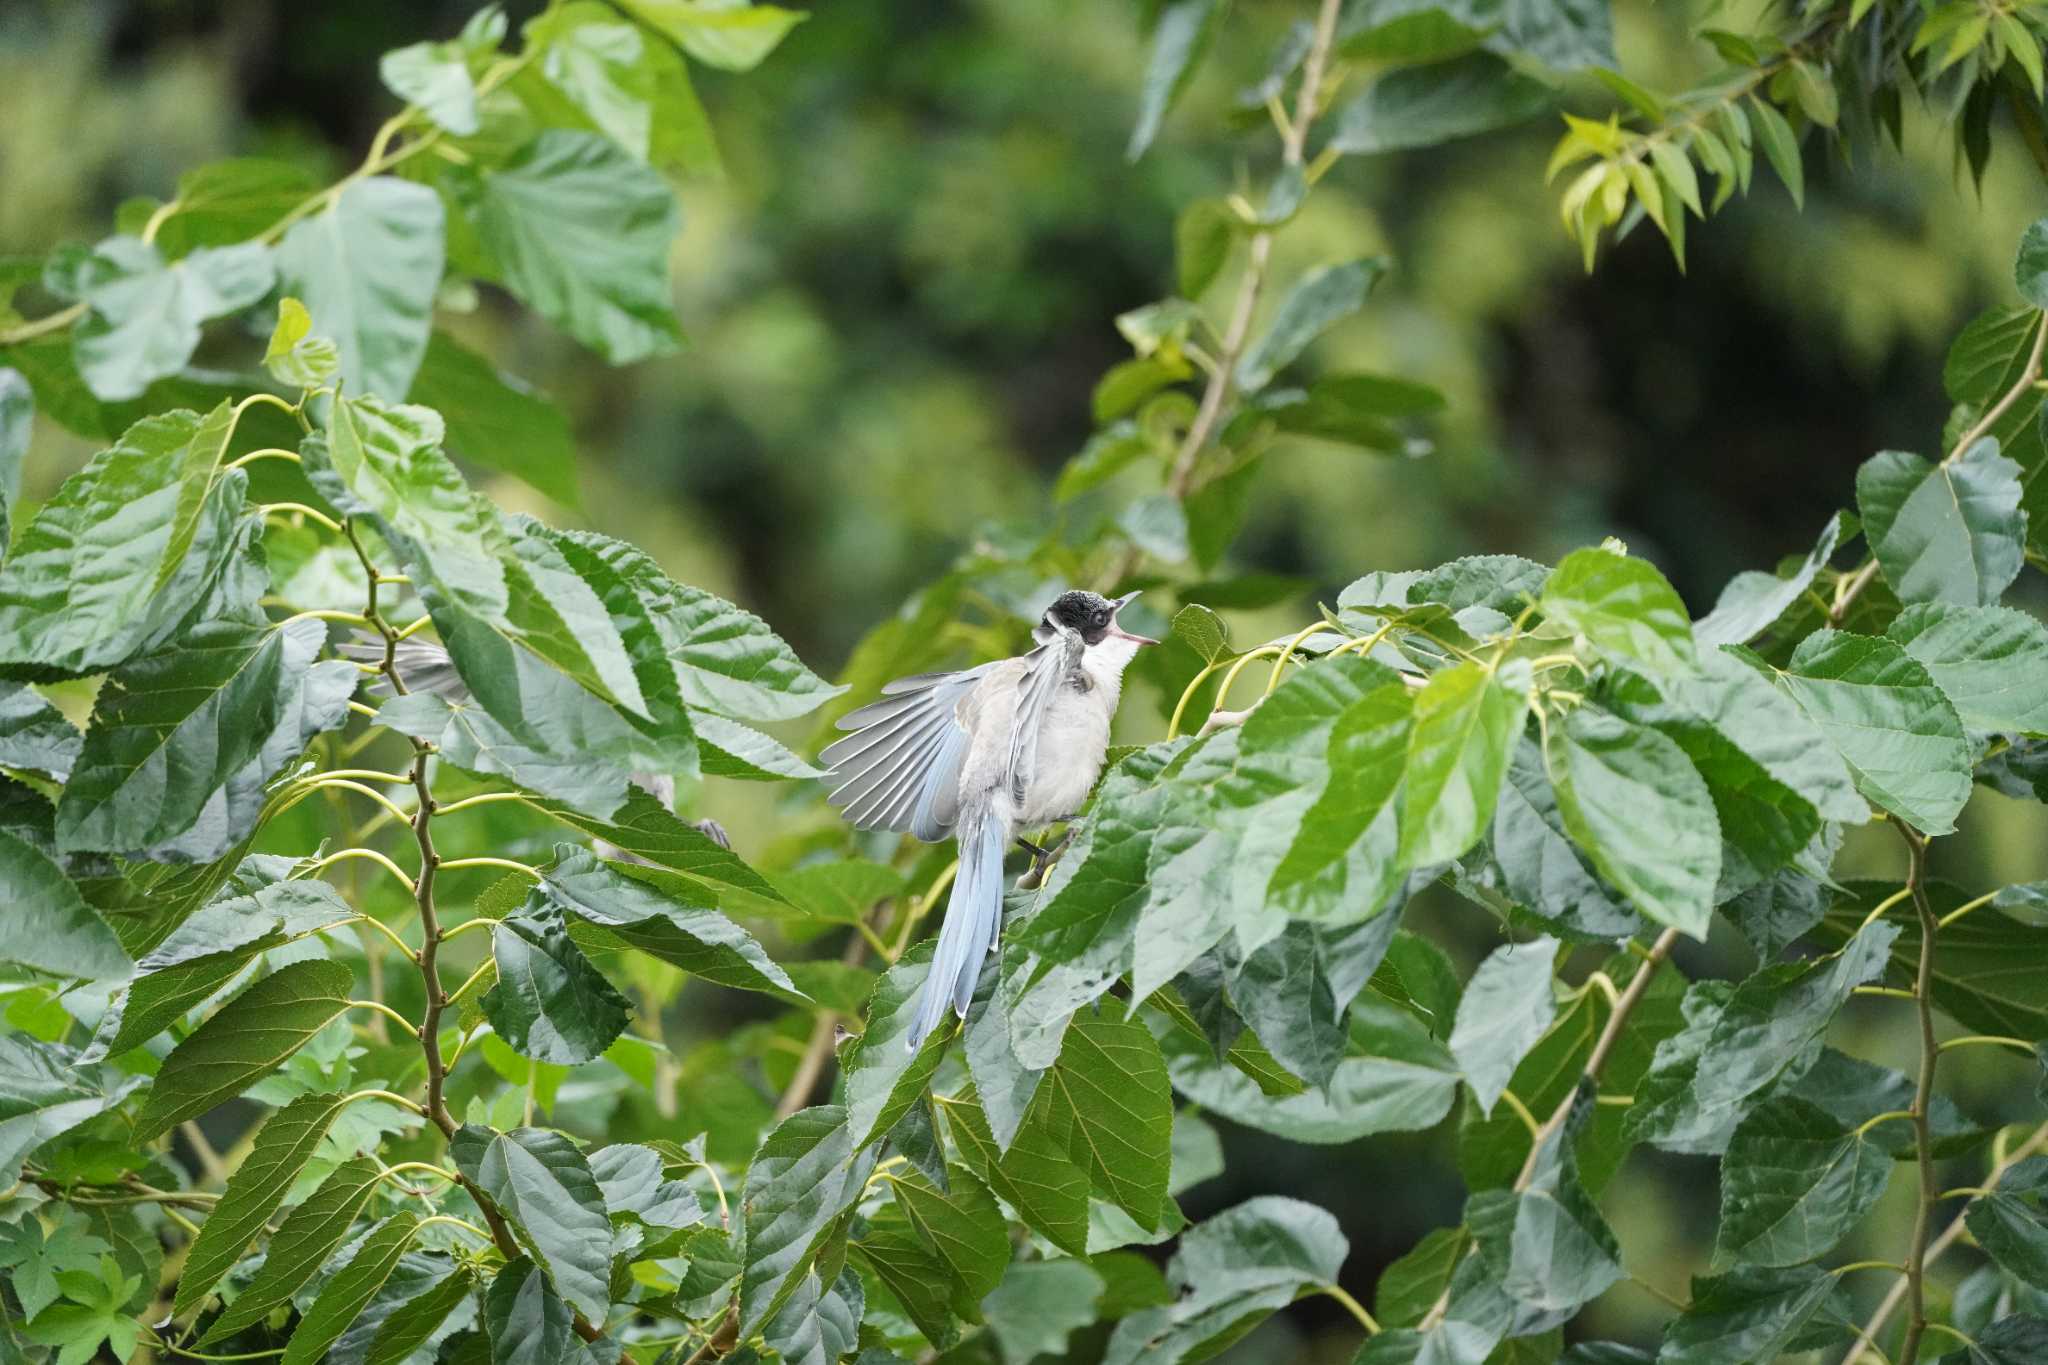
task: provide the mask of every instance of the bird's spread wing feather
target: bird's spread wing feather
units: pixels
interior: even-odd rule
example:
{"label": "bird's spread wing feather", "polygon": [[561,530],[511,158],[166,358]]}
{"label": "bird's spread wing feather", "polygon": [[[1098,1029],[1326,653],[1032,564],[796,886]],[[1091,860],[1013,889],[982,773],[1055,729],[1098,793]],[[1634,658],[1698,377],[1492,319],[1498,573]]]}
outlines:
{"label": "bird's spread wing feather", "polygon": [[1015,712],[1005,773],[1012,802],[1021,808],[1036,772],[1039,739],[1047,707],[1065,678],[1079,665],[1085,644],[1077,632],[1055,626],[1056,634],[1024,657],[1028,668],[1018,685]]}
{"label": "bird's spread wing feather", "polygon": [[966,754],[968,736],[958,717],[958,705],[993,664],[959,672],[926,674],[900,679],[885,686],[883,699],[846,715],[837,725],[851,733],[825,749],[820,758],[831,768],[834,788],[829,798],[856,828],[907,831],[928,842],[942,839],[956,816],[959,773]]}

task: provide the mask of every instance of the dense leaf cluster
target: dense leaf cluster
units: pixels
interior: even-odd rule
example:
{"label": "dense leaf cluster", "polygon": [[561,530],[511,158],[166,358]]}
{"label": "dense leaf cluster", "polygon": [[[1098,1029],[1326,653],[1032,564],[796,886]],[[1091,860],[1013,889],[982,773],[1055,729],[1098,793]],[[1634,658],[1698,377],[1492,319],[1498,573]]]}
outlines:
{"label": "dense leaf cluster", "polygon": [[[1176,295],[1117,319],[1134,352],[1096,388],[1097,433],[1054,490],[1063,503],[1136,469],[1156,483],[1097,536],[979,546],[824,681],[762,621],[613,538],[508,514],[472,489],[452,455],[560,490],[566,429],[548,407],[434,328],[436,302],[469,282],[493,283],[613,362],[673,347],[666,262],[679,211],[666,175],[716,167],[688,64],[750,68],[797,19],[785,10],[631,0],[550,5],[512,48],[500,14],[385,57],[383,81],[406,102],[353,174],[324,190],[271,162],[202,168],[99,245],[54,251],[38,277],[63,308],[0,332],[0,491],[13,522],[0,576],[0,930],[9,1031],[0,1037],[0,1358],[454,1362],[1002,1360],[1075,1352],[1120,1363],[1204,1360],[1303,1295],[1329,1295],[1359,1320],[1369,1365],[1651,1358],[1564,1335],[1582,1308],[1629,1277],[1600,1200],[1636,1147],[1719,1158],[1716,1249],[1669,1320],[1656,1360],[1729,1365],[1818,1348],[1914,1361],[1932,1328],[1978,1361],[2037,1360],[2048,1340],[2048,1124],[2010,1132],[1939,1093],[1942,1052],[1981,1043],[2037,1072],[2048,1029],[2041,887],[1951,888],[1927,877],[1928,842],[1957,829],[1976,786],[2048,800],[2048,627],[2003,599],[2048,547],[2041,362],[2048,335],[2048,222],[2021,241],[2016,304],[1971,323],[1943,375],[1955,412],[1934,454],[1877,453],[1807,554],[1736,578],[1697,621],[1655,567],[1609,542],[1547,566],[1505,555],[1361,577],[1291,637],[1239,649],[1221,612],[1286,596],[1257,574],[1179,584],[1173,644],[1143,666],[1167,701],[1167,738],[1119,755],[1044,885],[1019,891],[965,1021],[905,1048],[930,949],[916,940],[954,875],[947,854],[846,834],[792,787],[789,841],[750,863],[687,811],[704,776],[798,783],[818,771],[774,732],[901,673],[1015,646],[1050,581],[1153,585],[1181,565],[1218,572],[1276,433],[1412,454],[1437,394],[1376,373],[1296,374],[1316,337],[1365,307],[1384,260],[1332,260],[1269,290],[1273,242],[1338,156],[1432,143],[1522,118],[1547,99],[1532,75],[1612,64],[1604,6],[1319,5],[1245,104],[1273,118],[1279,157],[1265,200],[1200,201],[1177,224]],[[1340,1283],[1349,1246],[1329,1212],[1263,1195],[1190,1226],[1178,1197],[1223,1168],[1209,1115],[1302,1144],[1453,1126],[1467,1205],[1383,1276],[1370,1311]],[[1161,6],[1133,151],[1145,150],[1219,20],[1210,0]],[[1401,911],[1440,884],[1498,916],[1502,941],[1466,980]],[[1926,1047],[1912,1075],[1834,1047],[1836,1018],[1861,993],[1915,1012]],[[32,411],[108,443],[40,508],[12,505]],[[672,1054],[660,1013],[687,977],[759,997],[761,1022]],[[1895,1179],[1917,1181],[1922,1214],[1898,1264],[1842,1262],[1839,1250]],[[2014,56],[2026,10],[1947,23],[1944,66],[1977,81]],[[1670,957],[1721,915],[1755,953],[1746,978],[1687,980]],[[1843,829],[1879,821],[1898,833],[1896,882],[1837,882]],[[259,373],[195,370],[209,323],[270,322]],[[671,1138],[603,1140],[628,1099],[652,1106]],[[1966,1235],[1986,1259],[1948,1294],[1927,1268]],[[1845,1278],[1894,1268],[1890,1295],[1859,1319]],[[1770,49],[1766,65],[1805,92],[1810,56]],[[1680,201],[1692,173],[1653,149],[1652,170]],[[1198,303],[1234,264],[1236,291],[1220,321]],[[1840,32],[1897,16],[1859,3]]]}

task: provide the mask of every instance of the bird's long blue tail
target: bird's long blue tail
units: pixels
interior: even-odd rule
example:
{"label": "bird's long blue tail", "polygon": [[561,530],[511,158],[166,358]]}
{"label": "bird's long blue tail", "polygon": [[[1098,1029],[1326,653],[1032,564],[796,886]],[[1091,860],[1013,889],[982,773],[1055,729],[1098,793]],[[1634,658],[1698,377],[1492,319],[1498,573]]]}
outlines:
{"label": "bird's long blue tail", "polygon": [[1009,835],[1002,820],[985,813],[969,822],[964,820],[956,832],[960,861],[929,972],[920,997],[916,1018],[907,1043],[914,1052],[941,1020],[949,1001],[957,1015],[965,1016],[985,960],[996,939],[1001,917],[1003,890],[1003,858]]}

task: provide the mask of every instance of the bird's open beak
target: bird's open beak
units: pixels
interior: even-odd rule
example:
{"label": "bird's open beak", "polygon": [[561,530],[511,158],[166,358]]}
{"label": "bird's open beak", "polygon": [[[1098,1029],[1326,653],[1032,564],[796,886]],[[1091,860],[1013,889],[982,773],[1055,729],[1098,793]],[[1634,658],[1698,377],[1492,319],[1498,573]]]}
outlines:
{"label": "bird's open beak", "polygon": [[[1130,632],[1118,625],[1113,614],[1108,634],[1115,637],[1131,641],[1141,646],[1159,644],[1157,639]],[[1113,601],[1114,608],[1117,612],[1141,595],[1137,590]]]}

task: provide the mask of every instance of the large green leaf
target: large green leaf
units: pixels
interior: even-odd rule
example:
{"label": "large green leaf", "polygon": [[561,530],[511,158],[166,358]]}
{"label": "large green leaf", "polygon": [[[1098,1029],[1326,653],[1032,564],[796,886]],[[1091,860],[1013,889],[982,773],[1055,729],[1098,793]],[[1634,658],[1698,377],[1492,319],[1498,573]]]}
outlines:
{"label": "large green leaf", "polygon": [[557,820],[667,871],[669,876],[651,868],[646,879],[688,905],[697,903],[691,894],[702,886],[726,886],[784,905],[788,899],[741,858],[691,824],[679,820],[664,804],[642,790],[630,792],[624,805],[608,818],[594,817],[556,801],[536,802],[537,807]]}
{"label": "large green leaf", "polygon": [[749,1166],[739,1202],[746,1229],[746,1261],[739,1293],[740,1333],[748,1336],[776,1314],[796,1290],[835,1223],[859,1199],[876,1158],[876,1148],[855,1152],[843,1108],[820,1106],[800,1111],[781,1122],[764,1140]]}
{"label": "large green leaf", "polygon": [[[450,1315],[474,1316],[474,1309],[462,1309],[473,1289],[472,1273],[465,1266],[448,1268],[438,1280],[428,1280],[423,1290],[410,1281],[401,1287],[407,1296],[380,1313],[385,1304],[373,1302],[349,1336],[360,1337],[374,1315],[378,1319],[368,1352],[363,1356],[364,1365],[402,1365],[423,1347],[431,1346],[436,1338],[456,1327]],[[395,1278],[378,1298],[388,1300],[398,1282]]]}
{"label": "large green leaf", "polygon": [[543,132],[500,169],[486,171],[465,187],[468,214],[508,288],[545,318],[617,365],[673,351],[681,340],[670,295],[668,254],[681,223],[674,197],[657,173],[607,138],[593,133],[556,129]]}
{"label": "large green leaf", "polygon": [[19,1175],[22,1161],[43,1143],[112,1108],[135,1084],[133,1078],[110,1090],[98,1068],[86,1067],[70,1049],[40,1042],[27,1036],[0,1033],[0,1177],[12,1182]]}
{"label": "large green leaf", "polygon": [[1619,1244],[1581,1182],[1573,1152],[1576,1135],[1589,1116],[1591,1096],[1582,1096],[1575,1104],[1571,1121],[1551,1131],[1536,1154],[1527,1183],[1520,1191],[1486,1190],[1474,1195],[1466,1211],[1484,1260],[1498,1276],[1502,1291],[1528,1309],[1547,1314],[1575,1312],[1623,1277]]}
{"label": "large green leaf", "polygon": [[1023,1365],[1046,1354],[1064,1359],[1072,1333],[1095,1323],[1106,1286],[1103,1276],[1084,1261],[1067,1256],[1035,1261],[1013,1261],[1002,1271],[1000,1283],[982,1300],[981,1307],[1005,1365]]}
{"label": "large green leaf", "polygon": [[56,838],[67,851],[100,851],[210,862],[247,837],[261,813],[265,785],[314,735],[342,724],[359,674],[347,660],[314,661],[326,643],[326,626],[318,620],[299,620],[275,628],[228,620],[197,623],[167,648],[117,668],[100,692],[78,764],[57,805]]}
{"label": "large green leaf", "polygon": [[1248,1200],[1209,1219],[1186,1232],[1166,1271],[1175,1299],[1171,1305],[1140,1310],[1118,1323],[1104,1358],[1105,1365],[1173,1365],[1211,1357],[1302,1293],[1334,1284],[1349,1248],[1336,1220],[1329,1212],[1292,1199],[1268,1196]]}
{"label": "large green leaf", "polygon": [[1784,670],[1771,670],[1779,686],[1797,702],[1847,762],[1858,789],[1869,800],[1928,834],[1948,833],[1971,791],[1971,752],[1955,709],[1924,667],[1893,641],[1823,629],[1802,641]]}
{"label": "large green leaf", "polygon": [[1482,1112],[1491,1112],[1521,1060],[1551,1025],[1556,1012],[1552,982],[1559,943],[1547,936],[1527,943],[1509,943],[1495,949],[1478,967],[1460,1000],[1449,1046]]}
{"label": "large green leaf", "polygon": [[139,397],[152,382],[183,370],[199,343],[202,322],[242,310],[268,294],[276,277],[269,248],[257,242],[194,250],[177,262],[167,262],[157,246],[133,236],[117,236],[101,242],[84,262],[77,282],[89,311],[74,331],[74,353],[80,373],[97,397],[111,402]]}
{"label": "large green leaf", "polygon": [[1978,732],[2048,732],[2048,627],[2034,617],[2010,608],[1965,606],[1929,602],[1908,606],[1893,622],[1886,633],[1926,668],[1967,729]]}
{"label": "large green leaf", "polygon": [[610,1225],[603,1195],[583,1155],[569,1138],[546,1129],[520,1128],[502,1134],[473,1124],[460,1128],[448,1148],[460,1172],[495,1204],[524,1248],[543,1267],[562,1298],[589,1321],[602,1322],[609,1307]]}
{"label": "large green leaf", "polygon": [[1694,1278],[1690,1306],[1666,1325],[1658,1365],[1743,1365],[1774,1360],[1794,1348],[1810,1321],[1827,1306],[1835,1286],[1834,1277],[1811,1267],[1780,1269],[1742,1267],[1719,1276]]}
{"label": "large green leaf", "polygon": [[1412,698],[1406,685],[1391,679],[1346,708],[1331,728],[1327,752],[1329,775],[1321,795],[1302,815],[1297,833],[1269,882],[1268,894],[1275,906],[1292,914],[1337,922],[1364,917],[1382,908],[1401,878],[1396,856],[1396,797],[1407,754]]}
{"label": "large green leaf", "polygon": [[444,263],[444,212],[440,198],[426,186],[388,175],[345,182],[323,211],[291,226],[277,249],[278,270],[285,292],[302,300],[313,318],[313,331],[338,343],[345,391],[399,402],[408,393],[426,350]]}
{"label": "large green leaf", "polygon": [[1668,736],[1584,704],[1546,732],[1546,752],[1565,829],[1606,880],[1624,892],[1632,904],[1650,918],[1704,940],[1721,870],[1720,830],[1711,792],[1683,749]]}
{"label": "large green leaf", "polygon": [[1696,657],[1691,627],[1682,599],[1650,562],[1602,548],[1576,550],[1561,562],[1546,581],[1540,601],[1544,616],[1585,637],[1599,651],[1626,661],[1654,675],[1684,673],[1695,666]]}
{"label": "large green leaf", "polygon": [[772,994],[798,1004],[808,1000],[748,932],[713,908],[713,898],[696,884],[672,877],[656,881],[657,874],[629,875],[585,850],[558,844],[556,864],[545,872],[537,894],[545,895],[566,913],[616,939],[718,984]]}
{"label": "large green leaf", "polygon": [[[959,1332],[955,1308],[956,1284],[945,1261],[893,1206],[867,1222],[859,1237],[847,1246],[852,1260],[867,1269],[895,1300],[902,1313],[924,1338],[940,1349],[950,1349],[958,1340]],[[800,1302],[799,1296],[791,1296],[790,1305]]]}
{"label": "large green leaf", "polygon": [[0,683],[0,768],[43,775],[60,784],[69,778],[84,739],[77,728],[33,687],[18,683]]}
{"label": "large green leaf", "polygon": [[111,999],[96,1028],[88,1057],[117,1056],[149,1040],[217,991],[260,954],[355,914],[330,884],[314,879],[277,882],[216,899],[201,907],[135,963],[135,976]]}
{"label": "large green leaf", "polygon": [[844,1050],[841,1062],[849,1132],[856,1149],[889,1131],[930,1083],[951,1033],[943,1028],[933,1031],[915,1051],[906,1045],[929,970],[932,949],[922,943],[903,956],[878,979],[865,1009],[866,1029]]}
{"label": "large green leaf", "polygon": [[616,1221],[626,1217],[647,1227],[679,1229],[701,1222],[705,1212],[695,1192],[683,1181],[666,1179],[662,1154],[651,1147],[637,1144],[612,1144],[589,1154],[589,1165],[604,1197],[609,1215]]}
{"label": "large green leaf", "polygon": [[384,85],[403,100],[416,106],[438,127],[463,138],[479,132],[477,91],[464,45],[457,41],[427,41],[388,51],[379,59],[378,70]]}
{"label": "large green leaf", "polygon": [[1349,102],[1341,111],[1329,146],[1348,154],[1374,154],[1431,146],[1529,121],[1554,106],[1556,95],[1549,87],[1516,71],[1491,54],[1471,53],[1448,61],[1390,71]]}
{"label": "large green leaf", "polygon": [[983,1297],[995,1289],[1012,1257],[1004,1216],[985,1187],[969,1172],[954,1166],[943,1192],[920,1174],[910,1173],[892,1178],[896,1202],[911,1225],[944,1262],[958,1286],[958,1297],[970,1314]]}
{"label": "large green leaf", "polygon": [[1478,663],[1463,663],[1435,673],[1417,696],[1399,802],[1399,864],[1404,867],[1427,866],[1457,858],[1479,839],[1493,815],[1514,744],[1519,735],[1528,705],[1525,688]]}
{"label": "large green leaf", "polygon": [[264,1319],[272,1310],[285,1303],[320,1270],[334,1250],[341,1245],[355,1219],[367,1203],[380,1177],[377,1162],[368,1156],[351,1159],[331,1173],[315,1191],[289,1213],[269,1243],[264,1259],[255,1276],[201,1338],[201,1345],[226,1338]]}
{"label": "large green leaf", "polygon": [[1218,1061],[1208,1040],[1180,1029],[1158,1014],[1151,1019],[1175,1090],[1207,1111],[1297,1142],[1341,1144],[1372,1133],[1423,1130],[1440,1121],[1455,1099],[1462,1076],[1455,1059],[1412,1013],[1368,993],[1351,1008],[1349,1046],[1326,1088],[1277,1097],[1266,1094],[1257,1081],[1233,1064]]}
{"label": "large green leaf", "polygon": [[2002,411],[1985,434],[1998,442],[1999,453],[2021,465],[2029,544],[2038,552],[2048,543],[2048,447],[2044,447],[2040,418],[2044,395],[2035,385],[2020,383],[2032,355],[2043,313],[2032,306],[1993,308],[1970,321],[1953,342],[1944,364],[1943,383],[1949,397],[1956,405],[1950,419],[1950,429],[1959,431],[1973,424],[2010,392],[2016,399]]}
{"label": "large green leaf", "polygon": [[571,507],[578,503],[576,452],[567,417],[554,403],[497,370],[487,359],[437,329],[431,336],[408,398],[443,415],[449,449],[468,462],[514,475],[545,495]]}
{"label": "large green leaf", "polygon": [[347,966],[316,958],[293,963],[256,982],[179,1043],[163,1061],[136,1122],[136,1141],[147,1141],[237,1095],[276,1068],[347,1007],[353,977]]}
{"label": "large green leaf", "polygon": [[509,1263],[494,1277],[486,1297],[484,1316],[489,1336],[491,1365],[591,1365],[583,1346],[574,1333],[572,1310],[556,1293],[545,1272],[523,1256]]}
{"label": "large green leaf", "polygon": [[1709,651],[1721,645],[1746,643],[1778,621],[1793,604],[1801,599],[1832,555],[1842,534],[1843,515],[1830,516],[1811,552],[1786,575],[1751,571],[1740,572],[1724,586],[1712,611],[1693,624],[1694,640]]}
{"label": "large green leaf", "polygon": [[970,1094],[943,1101],[941,1107],[961,1158],[990,1189],[1012,1207],[1023,1222],[1069,1255],[1086,1256],[1089,1221],[1089,1176],[1069,1159],[1066,1145],[1035,1119],[1040,1109],[1018,1129],[1007,1150],[999,1148],[979,1101]]}
{"label": "large green leaf", "polygon": [[1814,1260],[1832,1250],[1883,1194],[1894,1162],[1889,1151],[1805,1100],[1783,1096],[1760,1105],[1736,1129],[1722,1163],[1721,1216],[1714,1259],[1719,1266],[1741,1263],[1768,1266],[1791,1266]]}
{"label": "large green leaf", "polygon": [[1218,0],[1173,0],[1156,11],[1151,46],[1142,83],[1138,118],[1127,147],[1127,156],[1134,161],[1146,151],[1158,133],[1165,117],[1192,79],[1219,22],[1223,8]]}
{"label": "large green leaf", "polygon": [[492,931],[496,981],[479,1002],[496,1035],[521,1056],[552,1064],[579,1065],[600,1056],[623,1033],[630,1015],[630,1004],[572,942],[559,903],[536,887],[516,912],[501,919]]}
{"label": "large green leaf", "polygon": [[1978,1333],[1964,1349],[1940,1357],[1940,1365],[2028,1365],[2048,1354],[2048,1319],[2030,1313],[2016,1313],[2000,1319]]}
{"label": "large green leaf", "polygon": [[778,1353],[785,1365],[837,1365],[859,1345],[859,1331],[865,1310],[865,1292],[859,1275],[850,1267],[842,1267],[836,1279],[828,1286],[815,1269],[808,1271],[784,1307],[763,1331],[764,1341]]}
{"label": "large green leaf", "polygon": [[[1937,1007],[1976,1032],[2033,1039],[2048,1037],[2048,944],[2038,928],[1989,908],[1981,908],[1939,930],[1933,967],[1933,998]],[[1816,936],[1827,943],[1845,943],[1875,906],[1897,889],[1889,883],[1850,882],[1852,896],[1838,902],[1817,927]],[[1890,985],[1911,989],[1917,977],[1920,934],[1918,918],[1907,909],[1890,914],[1885,922],[1898,930],[1884,978]],[[1965,894],[1953,886],[1935,882],[1927,887],[1930,906],[1939,918],[1965,904]]]}
{"label": "large green leaf", "polygon": [[292,1334],[281,1360],[282,1365],[316,1365],[363,1311],[391,1275],[420,1223],[416,1214],[403,1211],[379,1222],[360,1242],[351,1258],[328,1278]]}
{"label": "large green leaf", "polygon": [[1936,465],[1906,452],[1884,451],[1868,460],[1857,473],[1857,496],[1866,536],[1892,590],[1905,602],[1936,600],[1965,605],[1995,605],[2024,563],[2027,517],[2022,510],[2021,466],[2000,455],[1997,440],[1987,437],[1976,442],[1957,459]]}
{"label": "large green leaf", "polygon": [[1038,1091],[1048,1129],[1056,1136],[1064,1133],[1070,1158],[1088,1173],[1094,1190],[1129,1213],[1146,1230],[1157,1228],[1166,1197],[1170,1171],[1173,1104],[1166,1066],[1154,1036],[1138,1020],[1080,1016],[1069,1026],[1060,1058]]}
{"label": "large green leaf", "polygon": [[92,980],[125,977],[133,966],[114,932],[83,898],[59,865],[39,849],[11,834],[0,830],[0,899],[9,908],[0,918],[0,962],[17,964],[57,976]]}
{"label": "large green leaf", "polygon": [[262,233],[321,188],[305,167],[288,162],[258,158],[232,158],[195,167],[179,176],[173,209],[160,223],[156,241],[168,257],[182,257],[198,246],[226,246],[246,241]]}
{"label": "large green leaf", "polygon": [[0,671],[42,678],[101,672],[169,639],[188,612],[202,602],[231,556],[238,552],[246,476],[236,471],[213,480],[194,523],[188,498],[196,471],[213,469],[227,441],[226,423],[182,409],[138,422],[64,484],[19,534],[13,551],[0,568]]}
{"label": "large green leaf", "polygon": [[1569,839],[1539,743],[1525,736],[1516,746],[1492,826],[1490,847],[1503,891],[1550,930],[1572,940],[1590,939],[1611,941],[1632,936],[1644,928],[1646,921],[1598,879],[1586,858]]}
{"label": "large green leaf", "polygon": [[256,1135],[251,1150],[233,1176],[192,1245],[178,1283],[173,1312],[182,1314],[201,1304],[275,1212],[345,1104],[339,1094],[306,1094],[270,1117]]}
{"label": "large green leaf", "polygon": [[2048,1289],[2048,1210],[2040,1201],[2048,1189],[2048,1160],[2035,1156],[2010,1168],[1992,1191],[1973,1200],[1966,1211],[1966,1226],[1977,1243],[1998,1265],[2019,1280],[2037,1290]]}
{"label": "large green leaf", "polygon": [[1302,277],[1282,300],[1267,329],[1239,360],[1235,378],[1240,391],[1256,394],[1324,332],[1363,307],[1367,296],[1389,267],[1385,258],[1370,257],[1335,265],[1318,266]]}

